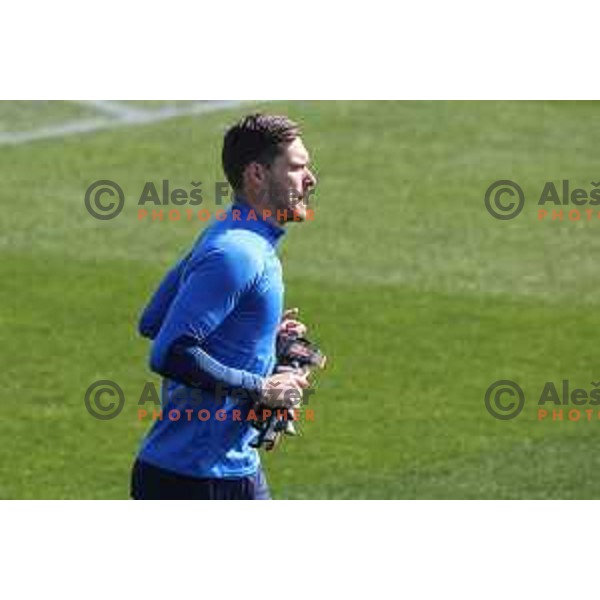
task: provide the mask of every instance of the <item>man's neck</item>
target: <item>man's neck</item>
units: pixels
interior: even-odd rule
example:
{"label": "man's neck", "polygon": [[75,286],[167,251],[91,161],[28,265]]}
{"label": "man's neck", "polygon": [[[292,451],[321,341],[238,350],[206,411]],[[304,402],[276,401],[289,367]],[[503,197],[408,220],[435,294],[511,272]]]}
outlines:
{"label": "man's neck", "polygon": [[[264,202],[241,193],[235,193],[234,202],[245,205],[256,212],[257,217],[279,228],[284,228],[286,224],[286,221],[280,223],[276,218],[277,211],[269,206],[264,204]],[[264,211],[268,211],[269,214],[265,217]]]}

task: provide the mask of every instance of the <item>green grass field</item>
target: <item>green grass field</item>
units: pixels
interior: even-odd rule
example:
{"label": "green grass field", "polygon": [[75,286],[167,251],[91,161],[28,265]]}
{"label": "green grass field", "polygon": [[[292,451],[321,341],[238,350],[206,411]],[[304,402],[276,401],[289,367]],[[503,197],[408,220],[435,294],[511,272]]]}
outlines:
{"label": "green grass field", "polygon": [[[253,108],[285,113],[301,122],[320,182],[315,199],[315,221],[291,227],[283,248],[287,306],[299,306],[313,336],[330,356],[327,370],[318,376],[314,423],[305,423],[302,438],[287,440],[279,451],[264,458],[274,498],[600,498],[600,422],[538,422],[536,401],[545,381],[566,379],[583,388],[600,379],[598,359],[600,222],[537,222],[533,199],[539,196],[545,181],[566,179],[583,188],[600,179],[596,148],[600,109],[597,103],[483,102],[294,102],[247,105],[202,115],[0,148],[2,211],[0,221],[0,346],[2,350],[2,407],[0,415],[0,498],[127,498],[130,466],[147,423],[138,422],[136,400],[145,381],[159,381],[147,368],[148,343],[136,335],[137,316],[167,267],[189,247],[203,225],[198,222],[138,222],[136,201],[146,181],[170,180],[173,186],[190,187],[190,181],[201,179],[208,190],[221,176],[219,158],[224,127]],[[87,110],[78,104],[0,103],[0,131],[17,131],[79,118]],[[521,216],[511,221],[496,221],[484,210],[483,197],[488,185],[499,178],[518,181],[529,200]],[[87,186],[100,178],[119,182],[128,200],[120,217],[104,222],[91,219],[82,202]],[[110,421],[94,420],[82,403],[87,386],[99,379],[117,380],[129,399],[120,417]],[[508,422],[492,419],[483,402],[487,386],[499,379],[517,380],[528,396],[522,415]]]}

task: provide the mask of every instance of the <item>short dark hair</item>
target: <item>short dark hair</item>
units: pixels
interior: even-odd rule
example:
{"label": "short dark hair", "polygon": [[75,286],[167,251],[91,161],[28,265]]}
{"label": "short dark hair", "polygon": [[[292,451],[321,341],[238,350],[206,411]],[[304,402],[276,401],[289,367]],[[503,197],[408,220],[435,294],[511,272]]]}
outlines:
{"label": "short dark hair", "polygon": [[223,144],[222,155],[223,170],[234,191],[241,191],[243,183],[243,174],[247,165],[254,162],[266,165],[270,165],[282,150],[283,145],[291,142],[302,134],[298,125],[285,116],[267,115],[258,113],[246,116],[228,130],[225,135]]}

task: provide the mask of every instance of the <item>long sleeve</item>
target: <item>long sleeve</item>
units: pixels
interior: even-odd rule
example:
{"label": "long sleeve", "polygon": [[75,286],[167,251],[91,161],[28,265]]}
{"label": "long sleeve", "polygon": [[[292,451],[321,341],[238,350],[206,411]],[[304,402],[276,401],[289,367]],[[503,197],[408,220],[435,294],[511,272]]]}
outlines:
{"label": "long sleeve", "polygon": [[189,261],[184,270],[180,286],[168,309],[151,349],[150,367],[155,372],[188,385],[211,387],[219,383],[229,387],[239,387],[258,391],[262,386],[262,378],[252,373],[223,365],[205,352],[202,345],[207,336],[218,327],[235,307],[243,293],[256,283],[263,270],[262,259],[244,247],[232,245],[229,247],[209,250],[200,257]]}
{"label": "long sleeve", "polygon": [[170,306],[176,296],[187,259],[183,258],[175,267],[170,270],[161,283],[144,310],[141,316],[138,326],[138,330],[141,335],[150,339],[154,339],[158,333]]}
{"label": "long sleeve", "polygon": [[172,346],[167,354],[162,370],[163,375],[192,387],[199,387],[213,389],[219,384],[231,389],[240,388],[252,391],[261,391],[264,378],[246,371],[225,366],[205,352],[192,338],[179,338]]}

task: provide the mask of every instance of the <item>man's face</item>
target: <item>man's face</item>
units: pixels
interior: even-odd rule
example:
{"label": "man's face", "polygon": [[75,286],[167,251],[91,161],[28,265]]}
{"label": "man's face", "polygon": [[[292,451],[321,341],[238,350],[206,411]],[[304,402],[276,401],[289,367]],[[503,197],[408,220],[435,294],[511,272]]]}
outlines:
{"label": "man's face", "polygon": [[300,138],[296,138],[293,142],[286,145],[283,151],[275,160],[267,171],[266,191],[272,208],[276,211],[280,211],[276,219],[280,222],[299,220],[303,222],[306,218],[309,197],[317,181],[309,166],[310,160],[308,152]]}

